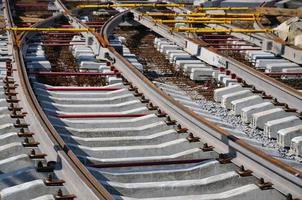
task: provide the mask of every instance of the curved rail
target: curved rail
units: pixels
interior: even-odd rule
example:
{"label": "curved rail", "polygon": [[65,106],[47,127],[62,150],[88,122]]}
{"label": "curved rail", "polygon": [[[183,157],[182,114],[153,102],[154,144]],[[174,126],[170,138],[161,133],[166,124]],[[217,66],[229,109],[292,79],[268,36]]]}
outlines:
{"label": "curved rail", "polygon": [[[191,41],[197,45],[203,50],[203,49],[211,54],[216,57],[220,57],[222,62],[221,66],[228,68],[234,73],[238,75],[249,84],[253,85],[258,89],[263,90],[266,94],[271,95],[278,98],[279,102],[287,102],[289,106],[297,109],[302,112],[302,93],[287,85],[278,81],[277,80],[262,73],[230,57],[224,55],[212,48],[204,47],[205,43],[200,40],[188,39],[183,35],[177,35],[178,38],[171,36],[170,32],[166,31],[163,33],[165,29],[161,29],[162,26],[156,26],[153,30],[160,34],[165,37],[169,37],[170,40],[179,44],[186,49],[186,45],[181,45],[180,41]],[[146,17],[142,17],[143,23],[151,26],[151,24]],[[141,13],[136,12],[137,16]],[[215,63],[208,63],[211,64],[218,65]],[[162,30],[157,32],[157,31],[158,29]],[[213,62],[212,60],[208,62]]]}
{"label": "curved rail", "polygon": [[269,156],[268,155],[222,129],[209,122],[202,117],[193,112],[166,94],[158,88],[113,48],[108,42],[108,36],[112,27],[118,25],[117,20],[126,13],[120,13],[108,21],[103,27],[101,31],[102,37],[105,42],[104,46],[107,46],[110,53],[116,60],[116,66],[122,73],[124,77],[131,81],[151,100],[168,114],[185,126],[189,127],[192,132],[200,137],[205,141],[215,146],[215,150],[222,153],[231,152],[237,157],[233,160],[237,165],[245,164],[254,170],[254,174],[257,176],[262,176],[269,180],[271,180],[280,191],[289,192],[297,196],[302,195],[302,172],[280,161]]}
{"label": "curved rail", "polygon": [[[126,12],[117,15],[110,19],[103,27],[100,35],[93,33],[103,46],[108,48],[110,55],[116,59],[116,66],[123,74],[123,76],[130,80],[152,101],[185,126],[189,127],[192,132],[199,136],[210,144],[214,145],[217,152],[222,153],[232,152],[235,157],[233,161],[235,164],[248,166],[247,168],[253,169],[256,176],[263,177],[267,180],[272,181],[280,191],[292,193],[294,197],[302,194],[302,172],[291,167],[269,156],[223,130],[217,127],[200,116],[196,114],[173,99],[159,89],[124,58],[111,47],[108,40],[108,36],[113,27],[118,26],[117,22]],[[68,157],[78,173],[88,186],[91,187],[96,194],[101,199],[113,199],[110,195],[96,180],[69,149],[51,124],[41,108],[34,94],[28,79],[21,52],[19,49],[17,55],[20,70],[18,72],[26,89],[25,93],[28,95],[30,103],[38,116],[39,121],[48,132],[50,137],[55,141]],[[21,40],[21,44],[25,44],[27,32]]]}
{"label": "curved rail", "polygon": [[[20,48],[14,45],[16,63],[18,68],[18,74],[25,93],[28,101],[32,109],[39,120],[37,123],[41,124],[46,131],[48,135],[51,139],[57,146],[58,150],[64,153],[69,162],[77,174],[80,178],[93,192],[97,199],[101,199],[112,200],[113,198],[97,180],[80,161],[75,155],[69,148],[50,122],[42,109],[34,93],[29,80],[26,70],[21,50],[23,45],[25,44],[29,33],[24,33],[20,39]],[[34,27],[41,27],[52,19],[61,16],[59,15],[50,18],[42,22],[37,23]],[[6,0],[6,5],[10,13],[9,2]],[[12,26],[12,18],[10,18],[11,24]],[[16,40],[14,40],[14,44],[16,44]]]}

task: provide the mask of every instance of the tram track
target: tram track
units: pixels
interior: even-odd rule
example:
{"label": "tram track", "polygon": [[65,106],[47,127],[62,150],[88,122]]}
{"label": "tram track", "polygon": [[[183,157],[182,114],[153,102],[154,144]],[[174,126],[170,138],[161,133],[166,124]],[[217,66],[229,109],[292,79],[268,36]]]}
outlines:
{"label": "tram track", "polygon": [[[55,130],[49,122],[47,118],[39,105],[31,88],[24,64],[22,52],[22,48],[18,49],[15,45],[14,53],[14,57],[17,64],[18,74],[16,77],[20,82],[23,88],[19,91],[22,99],[26,99],[26,101],[22,101],[24,109],[26,107],[28,113],[32,112],[30,119],[32,120],[32,124],[36,124],[31,131],[38,131],[42,134],[43,132],[45,137],[41,134],[39,138],[43,144],[42,148],[45,148],[45,151],[53,153],[50,159],[58,160],[61,161],[60,165],[64,166],[63,169],[65,169],[63,172],[59,173],[62,177],[66,177],[68,179],[72,178],[69,183],[68,188],[72,190],[77,193],[79,198],[97,199],[111,199],[106,192],[102,191],[100,185],[94,183],[95,179],[88,173],[86,168],[82,165],[72,152],[66,146],[64,142],[58,135]],[[56,16],[49,19],[40,22],[34,25],[35,28],[44,24],[44,23],[48,23],[56,17]],[[25,43],[26,33],[20,38],[20,44]],[[10,13],[10,7],[8,1],[6,1],[6,8],[8,13]],[[12,24],[12,18],[10,15],[7,19],[11,20],[10,24]],[[17,43],[14,40],[13,43]]]}
{"label": "tram track", "polygon": [[[118,57],[124,60],[123,58],[117,54],[115,52],[116,57],[114,58]],[[119,66],[118,60],[119,61],[117,58],[116,62],[117,60],[117,66]],[[138,86],[143,85],[141,82],[139,85],[138,83]],[[136,76],[139,76],[139,74],[136,74]],[[114,19],[115,18],[112,18],[112,22]],[[173,116],[176,116],[174,114],[173,112]],[[129,62],[128,65],[130,68]],[[104,40],[106,41],[106,37]],[[113,50],[111,47],[112,51],[113,51]],[[111,29],[113,28],[108,28]],[[134,68],[133,70],[135,71]],[[104,27],[106,27],[105,25]],[[159,92],[158,90],[157,92]],[[118,16],[117,15],[117,17],[118,17]],[[106,21],[106,23],[107,23],[107,22]],[[116,23],[116,22],[115,21],[115,23]],[[109,23],[109,25],[110,25],[110,24]],[[107,40],[108,42],[108,39]],[[108,44],[107,43],[107,45],[108,45]],[[125,62],[126,61],[124,61],[124,62]],[[132,68],[133,68],[133,67],[132,66]],[[142,78],[143,78],[143,77],[142,76]],[[145,79],[145,78],[144,77],[144,79]],[[147,80],[146,79],[146,81],[147,81]],[[133,82],[133,81],[132,80],[132,82]],[[145,95],[145,92],[144,93]],[[147,97],[148,97],[148,96],[147,95]],[[150,99],[151,99],[151,98],[150,97]],[[160,103],[159,102],[159,104],[160,104]],[[156,103],[156,105],[157,105],[157,104]],[[164,107],[165,107],[165,106],[164,105]],[[190,127],[191,127],[191,126],[190,125]]]}
{"label": "tram track", "polygon": [[[244,195],[255,195],[250,198],[265,199],[270,198],[275,199],[292,198],[288,193],[297,198],[301,193],[301,172],[277,160],[270,157],[239,139],[214,125],[185,107],[158,88],[138,71],[110,45],[108,37],[113,29],[127,12],[111,17],[103,26],[100,35],[94,33],[95,38],[107,49],[110,57],[115,61],[110,70],[116,69],[122,73],[123,80],[104,87],[92,87],[66,86],[54,87],[50,85],[40,83],[35,80],[29,81],[21,54],[17,63],[21,66],[21,77],[31,99],[42,124],[47,127],[48,131],[67,155],[85,184],[93,189],[98,198],[111,199],[136,199],[156,197],[165,199],[186,198],[216,198],[227,195],[238,195],[229,197],[242,199]],[[126,114],[121,110],[119,102],[125,102],[129,105],[131,101],[144,112],[140,113],[126,109]],[[161,112],[157,114],[153,110],[157,105],[161,110],[171,117],[166,119],[160,118]],[[31,35],[25,34],[21,41],[21,45],[29,45]],[[284,193],[280,194],[276,189],[262,190],[258,188],[269,186],[269,181],[273,182],[273,187]],[[201,195],[199,190],[193,185],[202,185],[203,192],[209,195]],[[244,174],[249,175],[247,169],[253,169],[253,176],[244,178]],[[175,126],[178,122],[183,127],[189,127],[188,131]],[[222,188],[211,188],[211,184],[220,184]],[[68,15],[68,17],[82,26],[77,19]],[[208,170],[213,165],[220,172]],[[215,151],[206,148],[205,144],[213,146]],[[146,106],[144,98],[153,103]],[[148,127],[150,122],[159,128]],[[177,164],[179,168],[168,167],[172,164]],[[230,160],[238,166],[245,166],[240,169],[230,162]],[[47,110],[45,105],[50,105],[50,114]],[[128,86],[129,84],[138,88],[131,87],[129,92]],[[53,111],[62,115],[53,115]],[[142,116],[128,115],[132,114],[140,114]],[[86,119],[88,114],[93,118]],[[90,106],[84,106],[88,101]],[[114,128],[118,123],[120,128]],[[77,119],[76,115],[84,119]],[[117,115],[122,118],[116,120]],[[257,178],[264,178],[264,180],[257,180]],[[104,190],[100,183],[108,190]],[[76,103],[73,107],[70,102]],[[120,78],[117,74],[116,81]],[[191,171],[188,176],[186,171]],[[90,177],[91,172],[95,177]],[[223,183],[229,183],[228,187]],[[213,193],[219,193],[216,197]],[[198,148],[204,146],[203,150]],[[109,69],[104,66],[104,70]],[[84,94],[87,98],[83,98]]]}

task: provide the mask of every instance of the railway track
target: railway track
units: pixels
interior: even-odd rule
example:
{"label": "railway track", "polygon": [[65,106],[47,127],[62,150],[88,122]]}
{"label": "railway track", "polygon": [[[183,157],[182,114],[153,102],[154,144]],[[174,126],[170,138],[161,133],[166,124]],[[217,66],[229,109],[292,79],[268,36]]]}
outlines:
{"label": "railway track", "polygon": [[[218,52],[213,48],[207,47],[206,43],[201,42],[198,40],[187,39],[183,34],[175,33],[171,34],[167,26],[160,24],[154,27],[154,23],[151,18],[147,17],[140,17],[141,13],[137,11],[133,11],[135,16],[135,19],[148,28],[153,31],[165,38],[166,38],[185,49],[189,53],[196,56],[201,59],[207,61],[208,64],[216,66],[220,66],[226,68],[235,74],[240,74],[240,77],[244,80],[249,84],[253,85],[257,88],[261,88],[266,94],[271,95],[278,98],[279,102],[289,102],[290,106],[300,110],[301,100],[301,92],[298,91],[272,78],[265,75],[261,72],[256,70],[237,60],[229,56],[226,56]],[[203,52],[201,54],[197,52]]]}
{"label": "railway track", "polygon": [[[58,39],[65,42],[68,49],[62,45],[44,46],[39,41],[47,42],[48,38],[43,35],[25,33],[20,42],[20,51],[14,51],[18,72],[13,74],[17,81],[21,80],[20,84],[25,93],[21,101],[32,119],[30,124],[41,124],[46,134],[39,137],[43,148],[47,149],[56,148],[71,166],[60,174],[66,173],[66,183],[77,180],[82,182],[81,189],[74,181],[65,186],[77,195],[79,199],[87,199],[86,193],[90,194],[92,199],[220,199],[290,199],[298,197],[301,193],[301,172],[263,153],[234,136],[210,123],[176,101],[158,88],[139,72],[110,45],[108,35],[123,18],[126,13],[121,13],[107,20],[102,27],[100,36],[96,33],[80,35],[72,34]],[[53,61],[48,65],[40,64],[49,61],[54,52],[69,55],[68,59],[61,59],[59,63]],[[101,44],[101,51],[96,52],[92,45],[85,45],[85,36]],[[37,24],[37,26],[58,25],[54,17]],[[72,19],[73,25],[87,26],[67,13],[65,18]],[[34,65],[29,58],[31,54],[46,54],[35,58],[41,63]],[[48,148],[42,138],[47,136],[52,139]],[[59,10],[68,11],[60,1],[56,1]],[[69,65],[68,60],[74,64],[67,74],[64,67]],[[71,181],[68,177],[69,171],[76,171]],[[23,99],[28,100],[30,105],[26,105]],[[31,112],[35,113],[36,117],[31,116]],[[99,81],[95,84],[92,78]]]}

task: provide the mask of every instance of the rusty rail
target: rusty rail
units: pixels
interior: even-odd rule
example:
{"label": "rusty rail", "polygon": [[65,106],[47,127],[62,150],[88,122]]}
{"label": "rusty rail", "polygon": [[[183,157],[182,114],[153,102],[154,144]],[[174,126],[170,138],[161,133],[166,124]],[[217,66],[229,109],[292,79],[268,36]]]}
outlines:
{"label": "rusty rail", "polygon": [[[26,96],[27,96],[27,100],[31,106],[36,115],[39,119],[39,122],[45,130],[47,130],[48,135],[61,151],[64,152],[69,162],[78,175],[81,179],[94,193],[99,199],[109,200],[113,200],[113,197],[111,195],[98,181],[88,170],[80,161],[76,156],[69,148],[61,137],[52,125],[43,111],[36,97],[30,84],[29,80],[24,63],[21,49],[17,45],[17,40],[16,35],[12,34],[14,35],[13,41],[14,45],[14,50],[17,56],[15,57],[18,69],[18,73],[21,82],[24,87]],[[9,21],[9,26],[13,25],[12,17],[10,9],[9,1],[7,0],[5,2],[10,17]],[[25,44],[28,33],[22,33],[19,39],[21,46]],[[36,24],[32,27],[38,27],[43,26],[44,23],[48,21],[52,18],[55,18],[59,16],[54,16]]]}
{"label": "rusty rail", "polygon": [[[135,75],[141,84],[135,84],[145,95],[146,89],[142,86],[145,84],[153,93],[157,93],[160,98],[170,104],[170,107],[172,107],[180,113],[184,113],[187,121],[192,122],[192,124],[196,125],[195,121],[205,126],[198,129],[203,130],[203,138],[210,140],[217,151],[217,146],[222,145],[227,145],[230,152],[235,151],[235,155],[239,157],[239,161],[235,164],[239,164],[245,156],[249,161],[251,166],[255,166],[256,169],[265,169],[266,172],[254,171],[256,175],[262,175],[269,179],[271,178],[275,179],[274,184],[277,180],[281,180],[283,186],[290,190],[291,189],[296,195],[300,195],[302,192],[302,171],[296,169],[272,157],[252,146],[240,139],[215,125],[199,115],[190,110],[166,94],[158,88],[142,74],[128,61],[111,47],[107,37],[109,33],[107,29],[110,25],[114,24],[115,22],[120,16],[125,14],[125,11],[113,17],[108,21],[106,22],[101,30],[101,36],[100,43],[109,50],[116,59],[121,61],[128,69],[131,73]],[[290,186],[287,187],[286,182],[296,186],[295,188],[289,188]],[[119,70],[125,75],[125,68],[120,68]],[[174,115],[175,119],[182,123],[182,119],[178,119],[178,116]],[[157,99],[153,97],[146,95],[150,100]],[[200,132],[196,135],[202,136]],[[162,106],[161,109],[166,110]],[[186,121],[185,124],[189,124]],[[262,159],[265,162],[261,162]],[[278,178],[275,178],[277,174]],[[130,79],[129,81],[134,81]]]}

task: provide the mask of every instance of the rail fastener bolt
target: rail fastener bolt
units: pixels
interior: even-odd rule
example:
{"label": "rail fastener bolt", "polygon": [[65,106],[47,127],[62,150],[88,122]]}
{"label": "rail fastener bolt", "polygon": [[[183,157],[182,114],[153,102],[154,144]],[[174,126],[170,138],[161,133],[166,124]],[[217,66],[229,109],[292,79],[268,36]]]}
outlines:
{"label": "rail fastener bolt", "polygon": [[162,111],[161,109],[157,108],[157,111],[156,116],[162,118],[162,117],[166,117],[167,114]]}
{"label": "rail fastener bolt", "polygon": [[72,194],[66,195],[64,195],[62,190],[60,188],[55,196],[55,200],[72,200],[76,198],[76,196]]}
{"label": "rail fastener bolt", "polygon": [[219,156],[218,160],[220,164],[226,164],[231,163],[231,161],[233,158],[228,154],[219,154]]}
{"label": "rail fastener bolt", "polygon": [[186,128],[184,128],[180,125],[182,124],[178,124],[176,128],[177,133],[185,133],[189,130]]}
{"label": "rail fastener bolt", "polygon": [[208,143],[204,143],[202,148],[200,149],[204,152],[213,151],[214,147],[213,146],[209,146]]}
{"label": "rail fastener bolt", "polygon": [[50,174],[52,173],[48,174],[47,178],[44,179],[44,184],[47,186],[64,186],[62,185],[66,182],[64,180],[60,179],[54,179],[52,174]]}
{"label": "rail fastener bolt", "polygon": [[165,124],[166,123],[168,125],[175,125],[176,124],[176,120],[171,120],[170,116],[166,116]]}
{"label": "rail fastener bolt", "polygon": [[272,185],[274,185],[270,182],[266,182],[265,183],[264,178],[260,178],[256,184],[261,190],[265,190],[272,189]]}
{"label": "rail fastener bolt", "polygon": [[194,142],[199,142],[200,140],[200,138],[193,135],[193,133],[189,133],[188,137],[185,138],[191,143]]}
{"label": "rail fastener bolt", "polygon": [[28,137],[25,137],[23,142],[22,143],[23,146],[26,147],[36,147],[41,143],[34,141],[30,141]]}
{"label": "rail fastener bolt", "polygon": [[261,93],[261,97],[264,99],[272,99],[274,98],[270,95],[267,95],[264,91]]}
{"label": "rail fastener bolt", "polygon": [[36,172],[47,172],[49,173],[54,171],[56,162],[55,161],[51,161],[47,162],[47,163],[45,167],[42,161],[39,161],[37,164],[36,170],[38,171]]}
{"label": "rail fastener bolt", "polygon": [[239,167],[241,168],[235,171],[242,177],[251,176],[253,172],[250,170],[244,169],[246,168],[242,165]]}
{"label": "rail fastener bolt", "polygon": [[241,85],[243,87],[247,88],[251,88],[253,86],[248,84],[247,85],[246,81],[242,80]]}
{"label": "rail fastener bolt", "polygon": [[152,101],[151,103],[150,101],[147,106],[148,109],[151,110],[157,110],[158,107],[153,105]]}
{"label": "rail fastener bolt", "polygon": [[134,92],[134,96],[137,97],[144,95],[142,94],[144,93],[140,93],[138,90],[138,88],[135,88]]}
{"label": "rail fastener bolt", "polygon": [[252,93],[261,94],[263,92],[261,90],[257,90],[255,86],[252,86]]}
{"label": "rail fastener bolt", "polygon": [[19,137],[32,137],[34,134],[35,133],[27,132],[23,129],[25,128],[21,128],[19,132],[17,133]]}
{"label": "rail fastener bolt", "polygon": [[144,95],[142,95],[140,99],[141,103],[149,103],[149,99],[146,99]]}
{"label": "rail fastener bolt", "polygon": [[35,149],[32,149],[29,155],[29,158],[34,159],[43,159],[48,155],[46,154],[42,154],[44,153],[37,154],[35,151]]}
{"label": "rail fastener bolt", "polygon": [[26,123],[21,123],[21,122],[19,118],[18,117],[15,123],[14,122],[14,127],[17,128],[26,128],[30,125]]}

